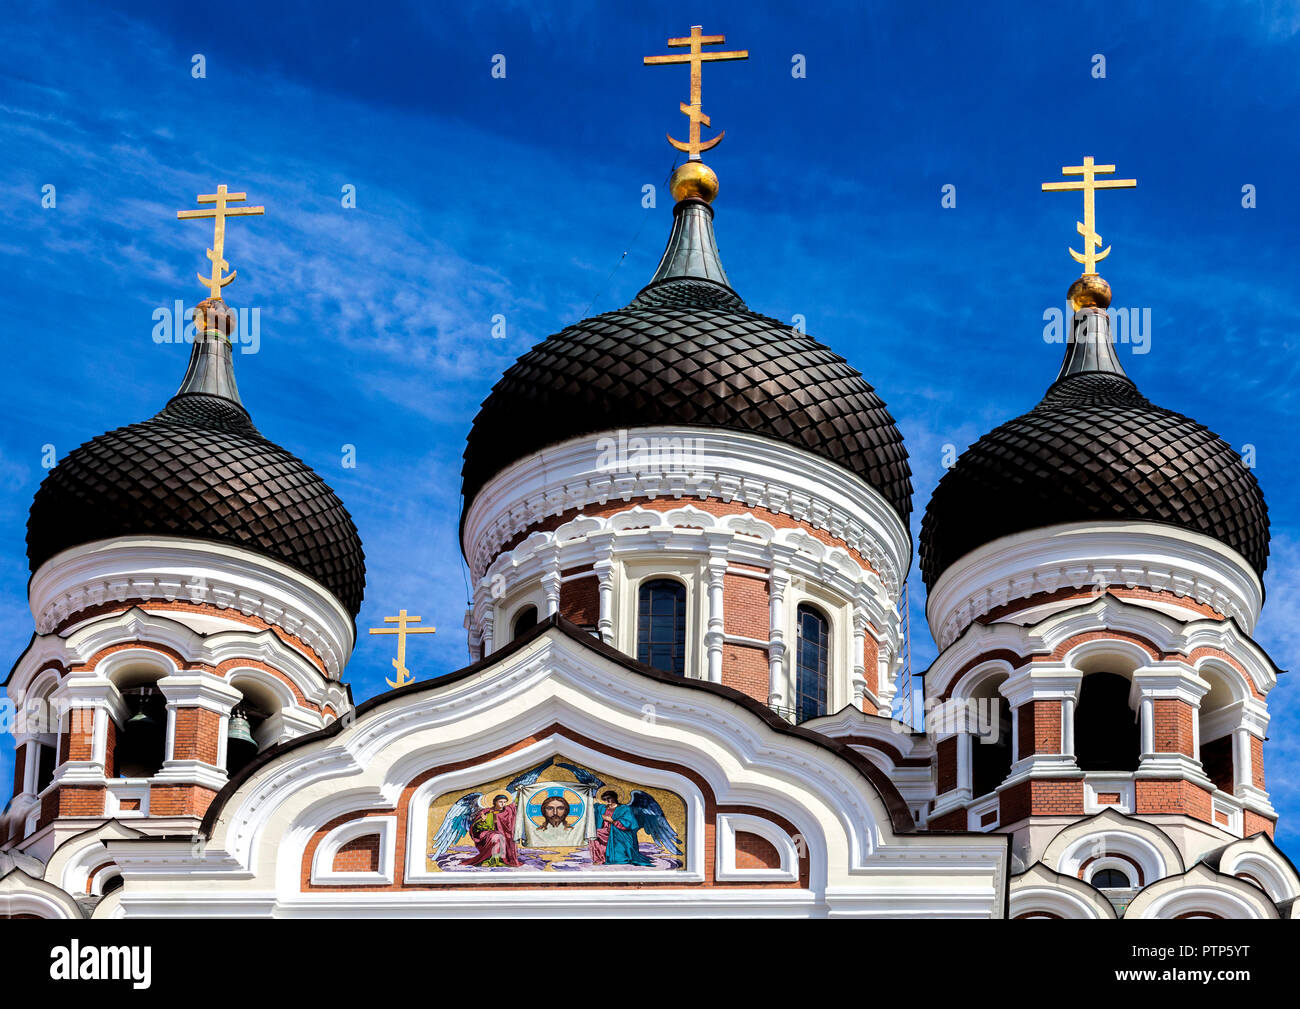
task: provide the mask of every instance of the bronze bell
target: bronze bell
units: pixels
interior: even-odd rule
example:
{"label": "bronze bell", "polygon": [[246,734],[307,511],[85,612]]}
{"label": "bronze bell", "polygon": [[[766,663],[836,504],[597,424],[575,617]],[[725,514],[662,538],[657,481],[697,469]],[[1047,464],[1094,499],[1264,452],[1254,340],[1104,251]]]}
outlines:
{"label": "bronze bell", "polygon": [[228,728],[228,742],[243,744],[256,747],[256,743],[252,736],[250,724],[242,709],[236,709],[231,716]]}
{"label": "bronze bell", "polygon": [[128,702],[135,710],[124,726],[123,735],[117,750],[118,772],[129,777],[147,777],[155,773],[161,765],[163,757],[165,726],[153,713],[156,706],[156,689],[151,687],[141,687],[123,692]]}
{"label": "bronze bell", "polygon": [[230,774],[235,773],[248,763],[257,752],[258,746],[252,735],[250,723],[243,708],[236,708],[230,716],[227,734],[227,769]]}

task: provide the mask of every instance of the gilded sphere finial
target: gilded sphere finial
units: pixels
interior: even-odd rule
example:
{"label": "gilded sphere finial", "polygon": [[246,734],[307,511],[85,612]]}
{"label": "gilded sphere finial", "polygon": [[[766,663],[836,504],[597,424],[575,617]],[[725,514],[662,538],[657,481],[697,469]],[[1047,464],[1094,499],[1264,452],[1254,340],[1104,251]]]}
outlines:
{"label": "gilded sphere finial", "polygon": [[717,195],[719,186],[718,179],[712,169],[700,161],[688,160],[676,169],[670,179],[670,191],[675,201],[679,202],[685,199],[695,198],[711,203]]}
{"label": "gilded sphere finial", "polygon": [[1085,307],[1108,308],[1111,302],[1112,293],[1109,284],[1098,274],[1085,274],[1076,280],[1069,289],[1067,295],[1072,307],[1076,311]]}

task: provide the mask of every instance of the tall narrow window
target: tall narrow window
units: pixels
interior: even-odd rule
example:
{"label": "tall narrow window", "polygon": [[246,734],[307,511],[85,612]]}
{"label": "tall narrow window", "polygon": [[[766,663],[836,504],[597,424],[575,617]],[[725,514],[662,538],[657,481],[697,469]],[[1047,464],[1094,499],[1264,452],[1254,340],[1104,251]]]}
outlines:
{"label": "tall narrow window", "polygon": [[686,593],[684,584],[670,579],[655,579],[642,584],[639,591],[637,656],[638,660],[662,671],[685,675],[686,626]]}
{"label": "tall narrow window", "polygon": [[796,719],[801,722],[827,713],[829,681],[829,622],[818,610],[806,605],[799,605],[797,612],[796,696]]}
{"label": "tall narrow window", "polygon": [[538,612],[536,606],[530,605],[525,607],[515,616],[512,629],[512,640],[531,630],[538,624]]}

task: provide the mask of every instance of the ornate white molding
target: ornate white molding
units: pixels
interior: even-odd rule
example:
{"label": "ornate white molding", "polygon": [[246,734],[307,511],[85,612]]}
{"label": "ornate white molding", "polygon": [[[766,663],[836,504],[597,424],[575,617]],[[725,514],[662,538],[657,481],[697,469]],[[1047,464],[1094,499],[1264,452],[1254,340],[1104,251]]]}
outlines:
{"label": "ornate white molding", "polygon": [[1054,525],[1000,538],[969,553],[946,570],[928,594],[926,609],[928,623],[940,649],[948,647],[974,620],[1010,602],[1066,588],[1092,588],[1100,594],[1108,587],[1146,588],[1192,599],[1237,620],[1248,634],[1253,631],[1263,600],[1263,585],[1251,566],[1236,552],[1211,537],[1162,524],[1138,522],[1103,522]]}
{"label": "ornate white molding", "polygon": [[222,544],[181,538],[133,536],[97,541],[61,552],[43,564],[33,576],[29,586],[29,602],[39,635],[49,634],[70,615],[105,603],[138,601],[193,602],[257,617],[301,639],[320,656],[331,677],[338,678],[350,655],[355,637],[354,621],[335,596],[318,583],[285,564],[255,552]]}
{"label": "ornate white molding", "polygon": [[[661,498],[740,501],[750,508],[764,508],[826,531],[866,557],[891,595],[896,596],[910,563],[912,547],[909,530],[880,493],[850,471],[810,453],[763,437],[712,428],[639,428],[572,439],[519,460],[493,477],[474,497],[464,523],[463,547],[477,582],[506,542],[548,517],[610,501]],[[688,447],[671,458],[651,455],[647,464],[610,455],[609,442],[620,435]]]}
{"label": "ornate white molding", "polygon": [[[1085,642],[1065,658],[1065,665],[1076,664],[1089,652],[1129,652],[1134,668],[1152,661],[1144,649],[1121,638],[1123,632],[1148,640],[1159,652],[1188,654],[1201,647],[1215,648],[1237,659],[1260,694],[1266,694],[1277,684],[1277,670],[1262,648],[1231,622],[1209,619],[1185,622],[1148,607],[1106,595],[1087,603],[1076,602],[1071,608],[1054,612],[1034,623],[1023,625],[1008,622],[972,623],[936,659],[925,675],[926,698],[943,696],[951,687],[954,679],[964,668],[992,652],[1009,651],[1026,661],[1030,656],[1049,654],[1074,636],[1097,631],[1119,632],[1112,641],[1104,636]],[[1202,657],[1195,662],[1196,670],[1220,660]]]}

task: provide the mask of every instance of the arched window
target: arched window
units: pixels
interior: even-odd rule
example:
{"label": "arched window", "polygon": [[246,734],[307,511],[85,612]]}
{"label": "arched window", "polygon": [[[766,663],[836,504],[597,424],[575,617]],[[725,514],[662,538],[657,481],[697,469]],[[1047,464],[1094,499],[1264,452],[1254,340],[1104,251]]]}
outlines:
{"label": "arched window", "polygon": [[127,778],[153,777],[161,768],[165,757],[168,713],[165,698],[160,689],[151,683],[127,687],[120,691],[130,715],[118,733],[114,756],[117,776]]}
{"label": "arched window", "polygon": [[515,639],[534,628],[538,622],[538,611],[536,606],[528,605],[521,609],[515,617],[513,622],[511,640]]}
{"label": "arched window", "polygon": [[1000,676],[997,680],[984,680],[971,698],[977,709],[967,718],[971,749],[972,794],[977,797],[993,792],[1009,775],[1012,763],[1011,713],[1009,703],[1000,693],[998,688],[1005,678]]}
{"label": "arched window", "polygon": [[1103,868],[1094,873],[1091,880],[1092,885],[1101,889],[1132,889],[1131,879],[1122,871],[1114,868]]}
{"label": "arched window", "polygon": [[1086,771],[1111,771],[1130,772],[1137,769],[1140,759],[1140,737],[1134,711],[1129,706],[1130,681],[1124,677],[1111,673],[1099,672],[1083,676],[1075,712],[1075,738],[1077,762],[1080,769]]}
{"label": "arched window", "polygon": [[685,675],[686,627],[686,591],[683,583],[670,579],[655,579],[642,583],[638,597],[638,618],[637,657],[639,661],[666,672]]}
{"label": "arched window", "polygon": [[795,702],[796,720],[801,722],[827,713],[829,684],[829,622],[818,610],[804,603],[797,608],[796,677]]}

